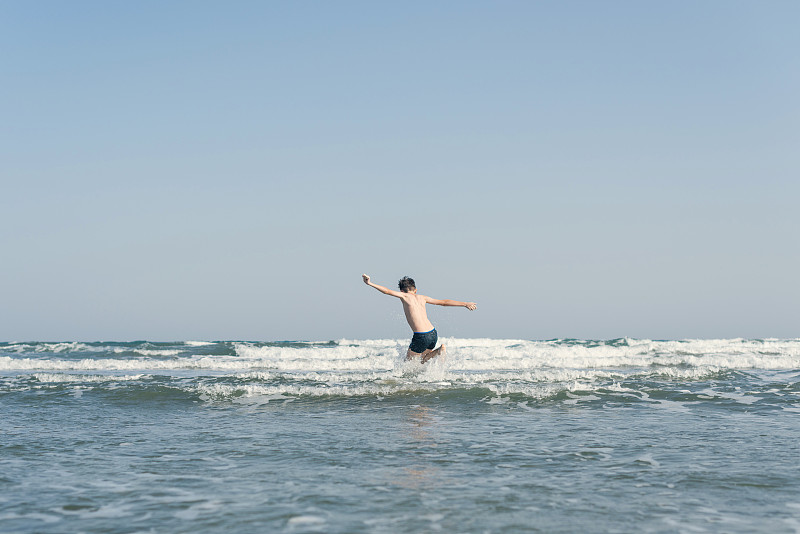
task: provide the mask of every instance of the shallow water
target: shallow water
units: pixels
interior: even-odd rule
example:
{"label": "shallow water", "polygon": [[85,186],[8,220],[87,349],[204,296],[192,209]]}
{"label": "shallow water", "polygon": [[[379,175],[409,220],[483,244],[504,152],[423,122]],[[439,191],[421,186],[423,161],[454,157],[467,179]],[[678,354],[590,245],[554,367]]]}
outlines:
{"label": "shallow water", "polygon": [[0,343],[0,529],[4,532],[497,532],[799,532],[800,340],[578,341],[448,340],[448,359],[425,367],[401,361],[407,340],[379,340],[308,343],[183,342],[175,343]]}

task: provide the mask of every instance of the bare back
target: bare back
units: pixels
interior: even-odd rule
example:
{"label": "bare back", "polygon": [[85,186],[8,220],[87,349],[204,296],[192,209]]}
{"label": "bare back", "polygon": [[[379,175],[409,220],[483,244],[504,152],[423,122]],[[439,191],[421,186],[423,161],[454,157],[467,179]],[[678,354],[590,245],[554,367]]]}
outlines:
{"label": "bare back", "polygon": [[433,325],[427,317],[426,304],[428,297],[409,292],[400,295],[405,315],[411,329],[415,332],[427,332],[434,329]]}
{"label": "bare back", "polygon": [[[457,306],[464,307],[470,310],[475,310],[478,306],[473,302],[465,302],[448,299],[435,299],[418,294],[413,280],[405,276],[398,285],[404,290],[400,291],[392,290],[380,285],[373,283],[368,275],[362,274],[364,283],[374,288],[380,292],[401,299],[408,324],[415,333],[428,333],[435,329],[427,316],[426,304],[430,304],[442,306]],[[437,350],[427,350],[423,353],[423,363],[432,357],[444,352],[444,345],[441,345]],[[420,354],[413,351],[409,348],[409,355]]]}

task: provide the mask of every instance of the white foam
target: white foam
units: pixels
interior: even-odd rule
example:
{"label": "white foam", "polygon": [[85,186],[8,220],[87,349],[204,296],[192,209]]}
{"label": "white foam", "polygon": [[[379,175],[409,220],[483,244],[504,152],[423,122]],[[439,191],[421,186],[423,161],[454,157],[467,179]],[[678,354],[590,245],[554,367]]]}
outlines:
{"label": "white foam", "polygon": [[752,404],[762,399],[763,398],[753,395],[749,395],[739,392],[730,392],[707,389],[698,392],[699,395],[703,395],[709,399],[725,399],[732,400],[740,404]]}
{"label": "white foam", "polygon": [[26,353],[41,353],[52,352],[56,353],[79,352],[100,352],[109,349],[102,347],[97,347],[79,342],[61,342],[57,343],[13,343],[0,348],[3,352]]}
{"label": "white foam", "polygon": [[141,358],[129,359],[120,359],[110,358],[96,359],[86,358],[78,360],[50,359],[13,358],[5,356],[0,356],[0,370],[13,371],[41,370],[45,371],[86,370],[104,371],[133,370],[166,370],[208,368],[210,369],[225,368],[225,362],[217,362],[204,358],[185,358],[164,361]]}
{"label": "white foam", "polygon": [[[582,372],[591,369],[607,373],[638,373],[689,378],[724,370],[743,369],[789,370],[800,368],[800,341],[707,340],[671,342],[641,341],[620,346],[575,344],[560,344],[551,341],[539,342],[516,340],[477,340],[449,338],[446,364],[448,371],[479,372],[493,374],[507,372],[541,372],[557,370],[561,373]],[[0,370],[135,370],[203,369],[246,372],[263,369],[290,371],[375,371],[396,369],[405,351],[405,340],[368,340],[357,342],[340,342],[332,345],[280,346],[249,343],[233,343],[235,355],[208,356],[198,355],[181,355],[182,350],[170,348],[159,349],[116,347],[106,349],[106,354],[137,353],[141,358],[21,358],[14,356],[0,356]],[[88,350],[84,344],[47,344],[48,350],[57,354]],[[41,353],[39,344],[27,347]],[[99,347],[90,347],[95,353]]]}
{"label": "white foam", "polygon": [[117,347],[112,350],[113,352],[118,354],[130,352],[144,356],[174,356],[182,353],[183,351],[176,349],[149,349],[139,348]]}
{"label": "white foam", "polygon": [[50,373],[37,373],[32,376],[40,382],[47,383],[60,383],[83,382],[95,382],[100,383],[104,382],[135,381],[141,380],[149,376],[143,374],[131,375],[96,375],[74,374]]}
{"label": "white foam", "polygon": [[203,384],[195,386],[195,390],[202,400],[225,400],[238,397],[259,398],[266,402],[292,396],[320,397],[325,396],[383,396],[405,392],[415,392],[434,391],[438,390],[437,385],[408,383],[402,384],[389,384],[367,383],[358,385],[340,385],[332,384],[310,385],[297,384],[263,385],[244,384],[240,385],[218,384]]}
{"label": "white foam", "polygon": [[[318,342],[275,344],[241,342],[225,343],[228,355],[192,355],[188,347],[215,344],[211,342],[183,342],[170,345],[137,344],[133,346],[71,343],[18,344],[2,346],[0,372],[21,373],[43,383],[135,381],[163,375],[192,379],[191,389],[205,398],[272,398],[276,395],[374,395],[380,397],[403,392],[482,388],[491,392],[490,398],[521,393],[534,398],[550,397],[563,392],[582,392],[582,396],[565,400],[575,404],[595,399],[586,396],[600,390],[615,390],[647,401],[644,392],[627,392],[618,384],[630,380],[700,380],[728,370],[762,370],[781,382],[797,375],[785,373],[800,368],[800,340],[687,340],[683,341],[617,340],[611,343],[597,342],[540,341],[444,338],[448,355],[425,365],[403,361],[408,340],[340,340],[334,343]],[[716,388],[700,394],[715,398],[726,398],[745,405],[762,399],[758,395],[737,391],[720,393]],[[232,378],[243,384],[205,383],[208,376]],[[681,409],[682,403],[650,400],[664,408]]]}
{"label": "white foam", "polygon": [[[548,369],[583,369],[610,370],[643,369],[649,372],[680,376],[688,369],[701,369],[703,373],[732,369],[754,369],[787,370],[800,368],[800,340],[695,340],[673,341],[628,340],[620,344],[576,342],[474,339],[447,338],[447,369],[465,371],[528,371]],[[375,370],[396,368],[405,353],[407,340],[342,340],[333,344],[308,343],[302,346],[296,344],[280,346],[241,342],[233,343],[234,354],[214,356],[190,355],[178,347],[160,348],[108,346],[91,346],[81,343],[16,344],[1,347],[6,356],[0,356],[0,369],[131,369],[135,368],[248,370],[265,369],[334,371],[339,370]],[[143,358],[19,358],[10,354],[25,352],[42,354],[47,352],[67,356],[71,353],[100,352],[116,354],[133,353]],[[200,346],[213,342],[186,342],[184,346]],[[166,362],[158,358],[171,357]]]}

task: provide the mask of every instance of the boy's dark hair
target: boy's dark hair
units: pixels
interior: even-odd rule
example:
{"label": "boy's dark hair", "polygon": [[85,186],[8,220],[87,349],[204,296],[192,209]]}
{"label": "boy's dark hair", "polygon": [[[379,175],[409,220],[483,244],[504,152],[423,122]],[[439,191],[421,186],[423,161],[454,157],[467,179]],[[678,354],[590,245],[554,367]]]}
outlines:
{"label": "boy's dark hair", "polygon": [[413,279],[405,275],[398,283],[399,289],[403,292],[408,292],[411,290],[416,289],[415,283]]}

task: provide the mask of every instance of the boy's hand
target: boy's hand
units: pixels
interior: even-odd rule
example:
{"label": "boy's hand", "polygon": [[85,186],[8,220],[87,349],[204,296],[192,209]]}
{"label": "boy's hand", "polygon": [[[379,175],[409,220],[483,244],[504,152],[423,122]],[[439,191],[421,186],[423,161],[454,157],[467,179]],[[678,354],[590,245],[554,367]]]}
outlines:
{"label": "boy's hand", "polygon": [[477,307],[476,303],[472,302],[467,302],[465,305],[466,308],[472,311],[473,309],[474,311]]}
{"label": "boy's hand", "polygon": [[362,274],[362,277],[365,284],[369,284],[370,278],[368,275],[364,274]]}

